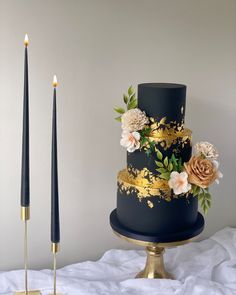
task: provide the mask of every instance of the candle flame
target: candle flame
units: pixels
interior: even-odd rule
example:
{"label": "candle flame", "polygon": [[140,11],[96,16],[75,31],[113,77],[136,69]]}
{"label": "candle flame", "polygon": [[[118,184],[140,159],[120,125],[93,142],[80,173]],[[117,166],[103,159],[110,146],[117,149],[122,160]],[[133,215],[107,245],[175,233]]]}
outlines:
{"label": "candle flame", "polygon": [[53,78],[53,87],[57,87],[58,84],[56,75],[54,75]]}
{"label": "candle flame", "polygon": [[24,41],[24,45],[27,47],[29,43],[29,39],[27,34],[26,33]]}

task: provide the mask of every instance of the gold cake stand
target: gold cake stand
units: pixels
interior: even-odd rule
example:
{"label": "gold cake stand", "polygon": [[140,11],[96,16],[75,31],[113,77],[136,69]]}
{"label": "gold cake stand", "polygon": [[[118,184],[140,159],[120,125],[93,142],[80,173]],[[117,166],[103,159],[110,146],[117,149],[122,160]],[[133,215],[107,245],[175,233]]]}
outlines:
{"label": "gold cake stand", "polygon": [[164,259],[165,248],[171,248],[179,246],[184,245],[191,242],[197,238],[200,234],[204,228],[204,219],[202,215],[198,212],[198,217],[196,222],[192,228],[179,233],[172,234],[172,236],[169,235],[169,242],[167,237],[153,236],[146,236],[142,234],[132,231],[124,227],[119,221],[117,217],[116,210],[113,210],[110,215],[110,224],[114,233],[121,239],[146,248],[147,256],[145,268],[141,272],[136,275],[136,278],[164,279],[173,279],[173,276],[165,270]]}
{"label": "gold cake stand", "polygon": [[134,239],[124,236],[113,230],[114,233],[120,238],[124,240],[146,248],[147,255],[146,264],[144,270],[143,270],[136,275],[136,278],[140,278],[161,279],[173,279],[173,276],[165,270],[164,262],[164,258],[165,248],[171,248],[183,245],[191,242],[197,238],[197,236],[193,238],[181,241],[166,243],[160,243],[148,242]]}

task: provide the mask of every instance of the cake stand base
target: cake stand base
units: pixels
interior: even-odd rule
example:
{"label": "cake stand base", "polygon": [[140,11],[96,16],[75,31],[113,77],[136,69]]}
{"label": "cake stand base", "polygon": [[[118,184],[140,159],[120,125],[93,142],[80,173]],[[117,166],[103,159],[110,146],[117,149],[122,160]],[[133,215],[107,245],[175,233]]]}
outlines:
{"label": "cake stand base", "polygon": [[146,247],[147,257],[146,265],[143,271],[142,271],[136,275],[136,278],[148,278],[157,279],[155,278],[162,279],[172,279],[172,276],[165,270],[164,263],[163,255],[165,251],[165,249],[161,247]]}
{"label": "cake stand base", "polygon": [[[119,221],[117,217],[116,210],[113,210],[110,216],[110,224],[115,234],[122,239],[135,244],[146,247],[147,257],[146,264],[144,270],[137,274],[136,278],[164,279],[173,279],[173,276],[166,271],[164,265],[164,260],[163,256],[166,248],[176,247],[190,242],[199,235],[202,231],[204,227],[204,219],[202,215],[198,212],[198,217],[196,222],[194,226],[190,229],[183,231],[179,233],[160,235],[147,235],[133,231],[124,227]],[[179,236],[182,239],[178,239]]]}

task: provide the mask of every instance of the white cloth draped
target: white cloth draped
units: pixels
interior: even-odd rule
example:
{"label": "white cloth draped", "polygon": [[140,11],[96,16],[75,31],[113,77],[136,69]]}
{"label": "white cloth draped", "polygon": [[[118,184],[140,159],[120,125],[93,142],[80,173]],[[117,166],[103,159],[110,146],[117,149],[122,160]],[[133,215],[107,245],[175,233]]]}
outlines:
{"label": "white cloth draped", "polygon": [[[136,274],[144,267],[146,259],[145,251],[121,250],[111,250],[106,252],[101,259],[95,262],[88,261],[67,266],[58,271],[58,292],[63,294],[100,295],[153,295],[236,295],[236,229],[228,227],[218,232],[210,238],[200,242],[196,242],[175,248],[166,250],[165,257],[165,261],[166,269],[174,275],[175,280],[158,279],[154,280],[146,279],[133,279]],[[16,290],[23,290],[23,279],[24,275],[22,270],[18,271],[0,272],[0,295],[6,295],[11,294]],[[52,285],[53,275],[50,270],[29,271],[29,281],[30,289],[40,289],[43,295],[52,293]]]}

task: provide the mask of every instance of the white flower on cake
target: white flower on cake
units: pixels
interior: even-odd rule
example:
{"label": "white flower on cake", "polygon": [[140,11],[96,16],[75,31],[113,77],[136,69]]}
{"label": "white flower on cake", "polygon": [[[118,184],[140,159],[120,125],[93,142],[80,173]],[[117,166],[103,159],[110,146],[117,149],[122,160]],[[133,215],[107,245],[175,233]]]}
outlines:
{"label": "white flower on cake", "polygon": [[140,148],[140,134],[137,132],[130,132],[126,130],[125,129],[122,133],[122,137],[120,141],[121,146],[125,147],[127,150],[127,151],[131,153]]}
{"label": "white flower on cake", "polygon": [[183,193],[187,193],[191,188],[191,184],[188,183],[188,175],[186,172],[182,172],[180,173],[176,171],[172,171],[170,175],[170,179],[168,182],[169,187],[172,189],[173,189],[175,195],[178,195]]}
{"label": "white flower on cake", "polygon": [[211,160],[215,160],[217,159],[219,155],[217,150],[216,149],[211,143],[207,142],[200,142],[195,144],[195,150],[197,155],[202,155],[206,157],[207,159]]}
{"label": "white flower on cake", "polygon": [[137,108],[129,110],[122,115],[121,119],[122,125],[122,129],[130,132],[134,132],[143,129],[145,125],[149,123],[149,120],[145,113],[146,112],[144,112]]}
{"label": "white flower on cake", "polygon": [[223,173],[219,171],[218,169],[219,167],[219,162],[216,160],[214,160],[212,161],[214,166],[215,166],[216,170],[218,170],[217,172],[217,177],[215,181],[218,185],[219,183],[219,179],[222,178],[223,178]]}

